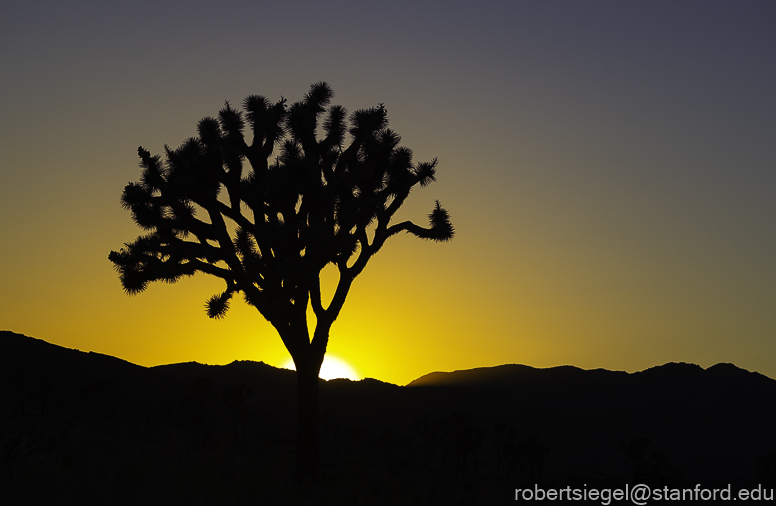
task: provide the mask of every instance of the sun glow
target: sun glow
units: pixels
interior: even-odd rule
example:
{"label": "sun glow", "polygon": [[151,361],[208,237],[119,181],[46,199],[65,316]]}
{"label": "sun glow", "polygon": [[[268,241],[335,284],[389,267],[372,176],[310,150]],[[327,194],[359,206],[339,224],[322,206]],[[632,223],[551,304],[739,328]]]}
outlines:
{"label": "sun glow", "polygon": [[[324,359],[319,376],[321,379],[328,380],[340,378],[344,378],[352,380],[358,380],[360,379],[358,375],[352,367],[344,361],[336,357],[326,354]],[[295,366],[293,359],[289,358],[282,367],[289,369],[295,370]]]}

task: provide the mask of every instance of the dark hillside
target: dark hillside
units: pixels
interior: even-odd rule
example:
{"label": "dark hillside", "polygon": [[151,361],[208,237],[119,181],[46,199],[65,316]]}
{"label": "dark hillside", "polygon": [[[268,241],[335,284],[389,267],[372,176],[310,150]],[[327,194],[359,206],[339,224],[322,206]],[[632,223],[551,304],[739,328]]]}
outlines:
{"label": "dark hillside", "polygon": [[144,368],[113,357],[67,349],[11,332],[0,332],[0,504],[64,502],[127,504],[297,504],[485,504],[514,502],[515,487],[620,486],[644,483],[654,486],[775,486],[776,476],[776,381],[730,364],[718,364],[705,370],[696,365],[671,363],[634,373],[561,367],[538,369],[519,364],[426,375],[403,387],[371,379],[321,381],[323,482],[317,497],[305,499],[293,481],[295,425],[295,373],[259,362],[237,361],[221,367],[189,363]]}

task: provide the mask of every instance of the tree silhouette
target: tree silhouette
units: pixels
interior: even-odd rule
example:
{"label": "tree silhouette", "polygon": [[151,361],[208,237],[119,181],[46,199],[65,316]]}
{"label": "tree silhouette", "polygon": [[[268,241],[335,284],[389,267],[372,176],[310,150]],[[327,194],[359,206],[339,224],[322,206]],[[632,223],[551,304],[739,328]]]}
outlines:
{"label": "tree silhouette", "polygon": [[[304,99],[288,107],[284,98],[273,104],[263,96],[249,96],[243,101],[244,114],[226,102],[217,118],[207,117],[198,122],[198,136],[187,140],[176,150],[165,146],[166,162],[139,147],[142,180],[126,185],[120,201],[139,227],[149,232],[108,255],[118,271],[125,292],[132,295],[143,291],[152,280],[172,283],[201,271],[225,280],[225,290],[207,300],[206,309],[210,318],[223,318],[233,295],[238,292],[274,326],[297,366],[298,412],[297,470],[300,476],[316,478],[318,465],[318,377],[332,326],[356,277],[389,238],[403,231],[433,241],[450,241],[454,232],[447,211],[436,202],[426,229],[409,221],[390,223],[414,186],[425,187],[435,180],[437,161],[413,163],[411,150],[399,145],[401,137],[389,128],[385,106],[355,111],[350,117],[342,106],[329,104],[334,92],[325,82],[313,84]],[[320,273],[330,263],[339,270],[339,280],[329,305],[322,300]],[[312,336],[307,319],[308,303],[316,316]],[[248,144],[245,138],[246,122],[254,136]],[[280,149],[274,161],[270,161],[277,145]]]}

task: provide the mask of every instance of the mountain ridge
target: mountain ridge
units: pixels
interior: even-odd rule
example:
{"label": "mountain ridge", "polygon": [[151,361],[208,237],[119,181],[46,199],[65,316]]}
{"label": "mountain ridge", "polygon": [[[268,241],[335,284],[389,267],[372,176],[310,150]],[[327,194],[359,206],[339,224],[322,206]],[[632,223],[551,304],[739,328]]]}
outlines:
{"label": "mountain ridge", "polygon": [[[746,374],[767,380],[776,381],[760,372],[748,370],[726,362],[717,363],[704,369],[696,364],[684,362],[668,362],[639,371],[629,372],[602,368],[586,369],[571,365],[564,365],[541,368],[522,364],[510,363],[450,371],[436,371],[425,374],[404,385],[399,385],[375,378],[365,378],[357,381],[372,380],[398,386],[414,387],[423,386],[449,386],[466,384],[487,386],[496,384],[508,375],[521,375],[526,376],[540,374],[556,374],[568,377],[585,373],[594,374],[632,375],[647,374],[669,374],[673,376],[697,372],[742,376]],[[287,371],[293,375],[294,371],[269,365],[262,361],[244,360],[236,359],[227,364],[207,364],[194,361],[180,362],[150,366],[135,364],[119,357],[93,351],[86,351],[62,346],[37,338],[6,330],[0,330],[0,346],[8,347],[9,343],[19,352],[19,346],[26,339],[28,345],[34,346],[49,345],[49,352],[58,349],[65,353],[79,353],[96,357],[106,361],[117,361],[123,364],[150,370],[170,372],[176,369],[189,368],[245,368],[249,364],[255,364],[254,370],[275,371]],[[11,337],[16,341],[7,341]]]}

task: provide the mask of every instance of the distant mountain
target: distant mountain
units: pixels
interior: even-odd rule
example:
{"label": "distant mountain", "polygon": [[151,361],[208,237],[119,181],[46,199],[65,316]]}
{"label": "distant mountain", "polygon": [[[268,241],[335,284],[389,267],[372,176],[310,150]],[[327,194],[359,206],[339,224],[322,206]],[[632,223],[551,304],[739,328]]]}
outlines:
{"label": "distant mountain", "polygon": [[628,374],[620,371],[609,371],[604,369],[586,370],[571,366],[564,366],[541,369],[519,364],[508,364],[492,367],[487,367],[451,372],[434,372],[423,376],[409,383],[409,387],[430,386],[458,386],[481,387],[504,387],[527,386],[535,382],[568,384],[579,380],[590,381],[612,381],[616,378],[620,378]]}
{"label": "distant mountain", "polygon": [[[517,364],[425,375],[403,387],[375,380],[321,380],[322,440],[325,498],[317,504],[486,504],[514,502],[514,488],[524,486],[624,486],[643,482],[655,486],[776,486],[776,380],[725,363],[704,369],[694,364],[671,363],[634,373],[567,366],[542,369]],[[293,486],[296,390],[294,372],[251,361],[238,361],[222,366],[185,363],[145,368],[110,356],[67,349],[5,330],[0,336],[0,504],[76,501],[90,503],[290,504],[308,501]]]}
{"label": "distant mountain", "polygon": [[627,381],[625,377],[631,377],[634,382],[642,380],[656,383],[682,381],[700,381],[718,379],[728,382],[755,384],[761,386],[776,384],[775,381],[759,373],[745,370],[728,363],[717,364],[705,370],[696,364],[678,363],[668,363],[631,374],[621,371],[611,371],[604,369],[585,370],[571,366],[563,366],[540,369],[524,365],[509,364],[450,372],[435,372],[427,374],[409,383],[409,387],[430,386],[510,387],[526,385],[533,382],[552,383],[566,383],[579,381],[602,384],[618,381]]}

